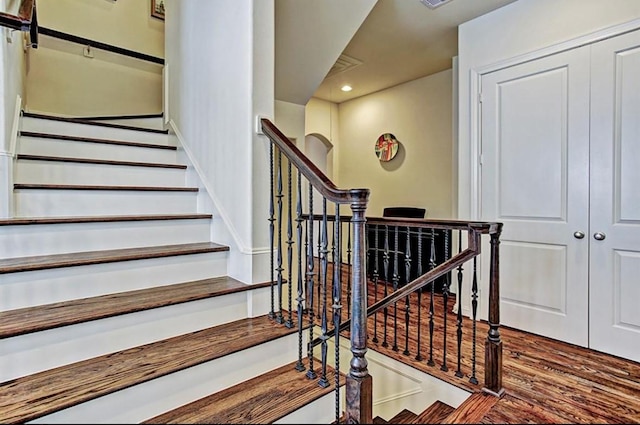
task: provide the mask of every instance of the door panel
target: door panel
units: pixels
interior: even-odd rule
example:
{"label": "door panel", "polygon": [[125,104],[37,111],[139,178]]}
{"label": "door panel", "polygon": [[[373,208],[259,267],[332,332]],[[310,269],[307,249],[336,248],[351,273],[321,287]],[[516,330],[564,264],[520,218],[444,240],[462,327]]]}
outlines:
{"label": "door panel", "polygon": [[501,322],[506,325],[584,346],[588,344],[588,238],[578,239],[573,236],[576,231],[588,232],[589,182],[589,47],[584,47],[504,69],[482,76],[481,137],[482,153],[481,176],[481,220],[504,222],[500,246],[501,264]]}
{"label": "door panel", "polygon": [[[591,200],[590,325],[590,347],[596,349],[640,362],[640,251],[640,34],[637,31],[600,42],[593,46],[592,67],[593,76],[591,134]],[[596,240],[593,235],[597,232],[603,233],[604,239]]]}

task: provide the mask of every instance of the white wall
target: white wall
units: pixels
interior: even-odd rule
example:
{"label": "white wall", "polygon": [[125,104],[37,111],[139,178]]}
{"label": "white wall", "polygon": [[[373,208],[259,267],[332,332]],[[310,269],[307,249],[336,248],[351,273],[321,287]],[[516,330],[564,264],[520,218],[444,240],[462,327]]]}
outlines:
{"label": "white wall", "polygon": [[228,243],[231,248],[228,274],[246,282],[265,281],[268,277],[268,205],[269,192],[268,165],[268,145],[265,137],[254,133],[256,115],[273,117],[273,79],[274,35],[273,0],[192,0],[188,2],[168,0],[166,4],[166,60],[169,67],[169,106],[171,127],[177,132],[196,167],[214,204],[216,215],[222,219],[230,236],[228,241],[213,238],[217,242]]}
{"label": "white wall", "polygon": [[[146,114],[162,112],[162,65],[92,48],[93,58],[84,57],[83,53],[85,46],[60,40],[52,37],[40,35],[38,49],[29,49],[29,61],[27,87],[29,94],[25,106],[26,110],[74,116]],[[157,57],[164,58],[164,21],[150,16],[150,1],[125,1],[105,0],[95,1],[73,0],[39,0],[37,4],[39,26],[75,35]]]}
{"label": "white wall", "polygon": [[[382,216],[383,208],[389,206],[409,206],[426,208],[428,218],[452,218],[452,143],[452,71],[448,70],[339,104],[339,135],[337,170],[339,188],[371,188],[371,193],[367,216]],[[373,146],[380,135],[388,132],[394,134],[401,144],[397,156],[389,162],[379,162]]]}
{"label": "white wall", "polygon": [[519,0],[502,8],[461,25],[458,38],[459,50],[458,62],[460,79],[459,84],[459,217],[463,219],[477,219],[476,204],[471,188],[476,168],[476,161],[472,156],[472,119],[472,71],[503,61],[598,31],[602,29],[636,19],[640,17],[640,0],[620,0],[605,2],[598,0]]}
{"label": "white wall", "polygon": [[[340,138],[338,130],[339,126],[339,116],[337,104],[316,98],[311,98],[305,107],[305,129],[306,135],[321,135],[333,145],[327,159],[327,171],[334,184],[338,185],[339,177],[339,171],[337,164],[339,160]],[[306,151],[306,146],[302,146],[301,150]]]}
{"label": "white wall", "polygon": [[17,137],[17,128],[15,127],[16,113],[19,109],[24,98],[25,65],[24,42],[24,33],[6,28],[1,28],[2,37],[0,41],[0,67],[3,71],[0,75],[0,182],[0,217],[10,217],[12,213],[12,191],[14,154],[12,145]]}

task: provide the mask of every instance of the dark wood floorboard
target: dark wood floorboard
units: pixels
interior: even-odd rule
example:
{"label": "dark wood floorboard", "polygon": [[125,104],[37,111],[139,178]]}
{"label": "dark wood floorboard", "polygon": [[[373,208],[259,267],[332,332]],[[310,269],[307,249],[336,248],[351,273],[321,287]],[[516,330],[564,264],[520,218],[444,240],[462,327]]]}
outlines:
{"label": "dark wood floorboard", "polygon": [[[201,423],[219,424],[223,423],[242,424],[265,424],[272,423],[303,406],[335,390],[333,384],[324,389],[317,384],[317,379],[308,379],[305,373],[296,371],[295,362],[281,367],[232,387],[148,420],[142,423],[172,424]],[[329,366],[326,373],[330,383],[335,383],[335,370]],[[340,375],[340,385],[344,385],[344,374]]]}
{"label": "dark wood floorboard", "polygon": [[50,120],[74,123],[97,126],[115,128],[137,131],[164,134],[168,134],[168,130],[153,129],[141,127],[116,124],[101,122],[95,122],[84,119],[70,118],[37,113],[23,112],[24,117],[30,117]]}
{"label": "dark wood floorboard", "polygon": [[47,139],[80,142],[107,144],[155,149],[168,150],[177,150],[177,146],[171,145],[165,145],[149,143],[134,142],[122,140],[117,140],[93,138],[46,133],[23,131],[21,131],[19,136],[24,137],[43,138]]}
{"label": "dark wood floorboard", "polygon": [[180,255],[228,251],[230,247],[210,242],[203,243],[183,244],[121,249],[92,251],[73,253],[12,258],[0,260],[0,274],[7,273],[86,265],[123,261],[166,257]]}
{"label": "dark wood floorboard", "polygon": [[[462,412],[452,423],[462,423],[464,415],[473,418],[472,423],[640,423],[640,363],[511,328],[501,325],[500,330],[503,346],[503,386],[506,394],[499,399],[489,395],[480,405],[471,407],[472,414]],[[457,315],[451,311],[455,303],[455,296],[448,297],[446,346],[444,342],[444,316],[443,295],[434,294],[434,327],[433,344],[430,351],[428,324],[430,293],[421,294],[421,341],[418,346],[417,293],[411,294],[408,347],[408,355],[405,333],[405,299],[387,309],[387,334],[385,346],[383,311],[368,319],[368,349],[377,351],[460,388],[473,393],[482,391],[484,376],[484,346],[488,331],[487,322],[478,321],[474,340],[471,318],[463,317],[462,324],[463,340],[461,346],[460,369],[462,377],[456,377],[458,351],[456,333]],[[374,286],[370,281],[368,291],[369,305],[382,298],[384,293],[383,285]],[[434,366],[427,364],[432,349]],[[476,385],[470,382],[472,375],[480,382]],[[445,345],[446,349],[446,371],[443,370]],[[332,276],[331,264],[326,275]],[[473,362],[474,355],[476,360],[474,373]],[[349,282],[344,274],[343,282]],[[394,322],[398,330],[394,333]],[[421,358],[416,360],[419,351]],[[348,339],[348,332],[343,333]]]}
{"label": "dark wood floorboard", "polygon": [[284,326],[274,326],[273,321],[266,316],[250,318],[171,338],[30,375],[0,384],[0,423],[22,423],[104,395],[221,357],[296,332],[296,329],[289,329]]}
{"label": "dark wood floorboard", "polygon": [[114,190],[127,191],[160,191],[183,192],[198,192],[198,187],[177,187],[155,186],[147,186],[105,185],[81,185],[59,184],[38,184],[16,183],[14,185],[14,189],[19,190],[31,189],[50,190],[105,190],[110,191]]}
{"label": "dark wood floorboard", "polygon": [[53,217],[21,217],[0,219],[0,226],[25,225],[50,224],[75,223],[89,223],[110,222],[133,221],[173,220],[200,219],[212,219],[212,214],[147,214],[143,215],[119,215],[97,216],[75,216]]}
{"label": "dark wood floorboard", "polygon": [[453,407],[441,401],[437,400],[434,403],[417,416],[414,423],[419,424],[437,424],[441,423],[446,418],[454,411]]}
{"label": "dark wood floorboard", "polygon": [[[503,346],[503,385],[506,393],[476,423],[640,423],[640,363],[511,328],[502,326],[500,330]],[[425,360],[415,361],[417,333],[415,325],[411,326],[409,339],[410,355],[403,355],[404,346],[404,301],[398,302],[398,323],[402,324],[397,336],[399,351],[393,351],[391,326],[393,322],[392,314],[387,319],[389,348],[382,347],[381,317],[378,322],[378,344],[372,342],[375,323],[373,317],[368,320],[369,348],[378,351],[466,390],[479,391],[484,379],[484,343],[489,328],[485,322],[478,322],[476,338],[477,378],[480,382],[479,387],[469,383],[473,345],[471,339],[472,322],[469,318],[463,317],[462,369],[464,378],[457,378],[454,374],[457,367],[456,316],[451,309],[455,302],[454,298],[449,300],[447,335],[447,360],[448,372],[442,371],[443,343],[442,296],[435,294],[436,317],[433,353],[437,365],[428,367]],[[428,359],[428,300],[428,294],[423,294],[422,315],[422,356]],[[415,308],[411,317],[411,323],[417,324]],[[370,297],[374,290],[371,284]]]}
{"label": "dark wood floorboard", "polygon": [[89,158],[67,157],[45,156],[40,155],[18,154],[16,159],[21,160],[41,161],[50,162],[78,163],[87,164],[98,164],[103,165],[126,166],[158,168],[180,169],[184,170],[188,166],[181,164],[157,163],[110,160],[106,160]]}
{"label": "dark wood floorboard", "polygon": [[268,282],[257,284],[246,284],[227,276],[214,278],[118,293],[94,297],[13,310],[0,313],[0,339],[99,319],[192,301],[269,286]]}
{"label": "dark wood floorboard", "polygon": [[392,418],[389,421],[389,423],[396,424],[408,424],[415,423],[414,421],[417,419],[418,415],[408,409],[404,409],[398,413]]}

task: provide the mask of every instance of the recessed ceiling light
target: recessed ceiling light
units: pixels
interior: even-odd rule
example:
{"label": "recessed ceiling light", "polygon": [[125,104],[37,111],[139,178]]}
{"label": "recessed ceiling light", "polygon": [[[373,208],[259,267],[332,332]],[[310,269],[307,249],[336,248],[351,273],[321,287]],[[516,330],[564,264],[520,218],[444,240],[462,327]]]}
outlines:
{"label": "recessed ceiling light", "polygon": [[353,88],[349,85],[343,85],[341,88],[342,91],[347,92],[351,91],[352,89]]}
{"label": "recessed ceiling light", "polygon": [[447,3],[451,1],[452,0],[420,0],[421,3],[428,7],[432,9],[434,9]]}

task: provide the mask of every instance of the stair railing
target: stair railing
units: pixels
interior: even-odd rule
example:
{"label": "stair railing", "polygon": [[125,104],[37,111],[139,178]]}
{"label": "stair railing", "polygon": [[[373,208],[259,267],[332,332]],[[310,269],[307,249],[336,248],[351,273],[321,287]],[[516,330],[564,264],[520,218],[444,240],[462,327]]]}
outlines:
{"label": "stair railing", "polygon": [[[426,360],[426,365],[436,367],[437,360],[434,352],[437,320],[439,331],[440,371],[449,372],[448,360],[450,348],[447,339],[448,333],[454,340],[456,361],[455,378],[465,378],[462,365],[463,355],[463,266],[471,262],[471,309],[470,314],[471,350],[469,384],[478,385],[476,350],[479,298],[477,261],[481,252],[481,237],[489,234],[490,242],[489,292],[488,302],[488,334],[485,340],[484,379],[482,391],[500,397],[504,392],[502,385],[502,343],[499,331],[499,241],[502,223],[474,222],[454,220],[387,218],[367,217],[367,277],[369,293],[367,315],[373,343],[400,353],[400,345],[404,345],[403,356],[415,355],[415,361]],[[309,344],[314,347],[331,337],[350,328],[350,318],[314,340]],[[447,319],[451,314],[449,301],[454,295],[456,300],[453,327],[449,327]],[[455,277],[458,282],[454,292],[450,291]],[[422,328],[426,328],[427,342],[422,339]],[[450,255],[457,239],[457,254]],[[338,267],[348,270],[351,264],[347,263]],[[421,315],[423,308],[429,311],[426,318]],[[315,215],[309,219],[317,221],[321,218]],[[421,350],[427,346],[426,359]],[[422,293],[426,292],[426,306]],[[439,302],[434,300],[438,292]],[[345,222],[350,217],[341,217]]]}
{"label": "stair railing", "polygon": [[[277,323],[293,328],[297,321],[298,335],[298,360],[295,368],[326,389],[330,384],[327,360],[330,340],[334,343],[335,411],[336,423],[372,423],[372,382],[366,358],[368,333],[373,328],[373,343],[378,343],[378,326],[384,327],[385,345],[388,320],[392,320],[393,349],[398,351],[398,319],[404,311],[404,354],[409,354],[409,331],[411,312],[416,311],[418,316],[418,351],[415,359],[421,359],[421,296],[423,291],[429,291],[429,364],[433,364],[433,340],[437,314],[434,309],[434,290],[436,282],[445,278],[442,294],[445,326],[451,274],[457,270],[458,282],[457,296],[462,294],[462,265],[473,260],[472,310],[473,354],[470,383],[477,384],[475,350],[478,297],[476,262],[479,254],[481,235],[490,234],[491,245],[488,335],[485,344],[485,370],[484,391],[499,396],[503,393],[501,370],[502,346],[499,330],[499,239],[502,223],[481,223],[462,221],[371,218],[365,216],[369,194],[369,189],[339,189],[269,120],[261,119],[261,128],[270,140],[270,188],[269,227],[271,247],[271,306],[269,316]],[[342,414],[340,391],[340,334],[347,330],[350,341],[351,362],[346,378],[344,409]],[[445,241],[445,259],[436,259],[434,242],[438,231],[449,235],[456,230],[458,235],[458,253],[454,255],[452,239]],[[461,376],[462,309],[459,303],[456,321],[456,334],[458,351],[456,376]],[[414,259],[422,256],[423,242],[431,246],[428,263]],[[447,340],[445,335],[442,370],[447,370]],[[406,229],[405,247],[399,247],[399,229]],[[315,347],[320,347],[320,366],[314,367]],[[349,205],[352,215],[341,214],[340,206]],[[410,306],[410,299],[418,297],[418,306]],[[328,213],[328,203],[334,203],[334,214]],[[410,239],[418,241],[418,247],[411,248]],[[412,261],[417,263],[417,276],[412,270]],[[403,299],[405,303],[398,314],[398,303]],[[462,235],[467,233],[465,250]],[[382,259],[373,253],[377,250],[382,253]],[[405,272],[402,282],[400,271],[404,267]],[[306,365],[302,355],[306,346]],[[320,336],[314,335],[318,327]]]}
{"label": "stair railing", "polygon": [[[369,194],[369,189],[339,189],[269,120],[261,119],[261,128],[270,140],[271,199],[269,216],[272,253],[271,317],[277,322],[293,327],[292,304],[293,273],[297,271],[297,315],[299,338],[299,357],[296,369],[304,371],[302,352],[303,327],[309,330],[309,340],[313,340],[316,323],[315,306],[322,306],[319,316],[323,334],[328,333],[327,288],[327,278],[329,243],[327,201],[335,205],[335,220],[340,223],[340,205],[348,205],[353,213],[349,222],[348,242],[352,251],[350,277],[351,287],[350,326],[352,358],[346,380],[346,418],[348,422],[372,423],[372,381],[368,371],[366,357],[366,287],[365,264],[365,215]],[[314,211],[315,191],[321,197],[322,219],[319,226],[314,226],[313,221],[303,219],[303,198],[310,212]],[[342,307],[341,284],[333,285],[332,303],[334,326],[339,326]],[[325,388],[329,385],[327,376],[326,359],[328,350],[327,339],[322,342],[322,366],[318,383]],[[313,364],[314,358],[311,346],[307,354],[307,377],[312,380],[318,376]],[[337,354],[335,371],[336,389],[336,417],[340,417],[339,382],[339,357]],[[287,263],[283,264],[282,223],[287,222]],[[290,274],[287,285],[289,305],[283,307],[285,266]],[[337,231],[334,235],[334,247],[343,244],[341,234]],[[297,243],[297,266],[293,262],[293,243]],[[322,301],[314,299],[315,288],[320,288]],[[283,166],[286,166],[286,195],[283,188]],[[314,258],[320,256],[320,273],[315,269]],[[296,194],[291,190],[295,180],[291,169],[296,168]],[[293,218],[292,199],[296,197],[296,216]],[[297,242],[293,236],[293,220],[296,220]],[[303,282],[302,262],[306,260],[306,269]],[[285,196],[287,200],[286,218],[283,212]],[[316,249],[314,235],[316,230],[319,237]],[[287,309],[291,315],[285,320],[284,313]],[[335,279],[341,279],[336,268]],[[302,323],[305,315],[308,319],[308,324]],[[339,347],[336,334],[336,354]],[[339,230],[342,226],[336,225],[334,229]],[[307,182],[303,189],[303,177]],[[316,277],[323,280],[316,282]]]}
{"label": "stair railing", "polygon": [[19,3],[15,2],[9,2],[8,5],[14,7],[4,10],[0,10],[0,25],[12,29],[30,33],[30,45],[37,48],[38,38],[38,31],[36,5],[35,0],[21,0]]}
{"label": "stair railing", "polygon": [[12,8],[4,10],[0,10],[0,26],[4,26],[10,28],[22,31],[29,31],[30,29],[33,17],[33,13],[35,9],[35,0],[23,0],[19,3],[15,2],[9,2],[8,6],[13,6]]}

